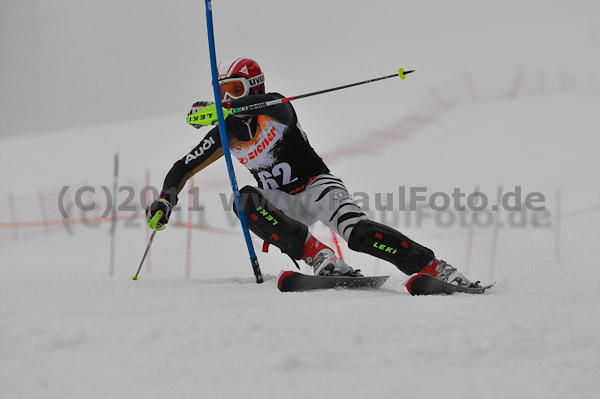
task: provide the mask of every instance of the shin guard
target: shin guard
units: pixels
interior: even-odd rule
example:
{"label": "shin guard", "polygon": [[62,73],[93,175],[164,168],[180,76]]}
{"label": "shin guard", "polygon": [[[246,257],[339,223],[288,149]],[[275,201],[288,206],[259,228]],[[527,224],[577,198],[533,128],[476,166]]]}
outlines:
{"label": "shin guard", "polygon": [[259,190],[250,186],[245,186],[240,190],[241,198],[248,225],[251,231],[265,241],[277,247],[284,253],[296,260],[302,259],[305,241],[308,234],[308,227],[305,225],[286,216],[283,212],[268,201]]}
{"label": "shin guard", "polygon": [[392,263],[400,270],[408,275],[416,273],[420,271],[435,258],[433,251],[411,240],[399,232],[382,224],[368,220],[362,220],[356,224],[350,236],[348,243],[350,249],[372,255],[378,258]]}

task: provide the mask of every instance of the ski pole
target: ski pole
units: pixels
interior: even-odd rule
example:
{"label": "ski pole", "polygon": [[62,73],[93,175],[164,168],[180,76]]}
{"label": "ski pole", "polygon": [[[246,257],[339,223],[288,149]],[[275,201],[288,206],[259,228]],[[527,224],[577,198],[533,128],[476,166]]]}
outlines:
{"label": "ski pole", "polygon": [[[145,251],[139,266],[137,270],[136,274],[130,277],[133,280],[138,280],[138,276],[145,260],[152,244],[155,236],[157,232],[157,230],[153,230],[153,232],[151,235],[149,240]],[[162,211],[158,211],[154,217],[152,218],[157,221],[162,217],[163,213]]]}
{"label": "ski pole", "polygon": [[[405,75],[415,72],[414,70],[405,71],[403,68],[400,68],[398,73],[354,83],[349,84],[304,94],[254,104],[242,107],[234,108],[230,109],[232,115],[233,114],[240,113],[245,111],[249,111],[288,102],[299,99],[314,96],[348,88],[356,86],[370,83],[390,78],[399,77],[403,80],[405,79]],[[224,103],[224,107],[227,108],[227,103]]]}
{"label": "ski pole", "polygon": [[[401,67],[398,73],[340,86],[299,95],[252,104],[246,106],[235,108],[230,108],[231,103],[228,101],[222,103],[224,113],[226,117],[232,115],[263,108],[288,102],[299,99],[318,95],[378,81],[391,78],[398,77],[404,80],[407,74],[415,72],[415,70],[406,71]],[[186,121],[190,124],[214,125],[217,119],[216,108],[206,107],[195,113],[188,116]]]}

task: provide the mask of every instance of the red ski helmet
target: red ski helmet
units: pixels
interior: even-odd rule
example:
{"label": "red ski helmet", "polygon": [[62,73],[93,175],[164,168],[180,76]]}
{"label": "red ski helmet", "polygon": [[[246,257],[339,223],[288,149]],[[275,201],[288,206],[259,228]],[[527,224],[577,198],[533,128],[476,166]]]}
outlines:
{"label": "red ski helmet", "polygon": [[239,58],[218,64],[218,77],[222,100],[228,100],[240,98],[252,94],[261,94],[265,93],[264,76],[260,67],[256,61],[248,58]]}

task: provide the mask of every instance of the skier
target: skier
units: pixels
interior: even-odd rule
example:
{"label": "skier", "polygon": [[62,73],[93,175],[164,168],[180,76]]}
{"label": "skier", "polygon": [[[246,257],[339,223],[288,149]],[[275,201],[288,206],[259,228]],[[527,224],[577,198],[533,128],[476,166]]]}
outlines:
{"label": "skier", "polygon": [[[330,173],[329,169],[311,146],[291,104],[287,102],[281,104],[229,116],[225,121],[231,153],[251,172],[258,183],[258,187],[246,186],[239,190],[250,230],[265,241],[265,246],[272,244],[296,261],[301,259],[313,268],[315,275],[332,276],[344,275],[359,276],[359,272],[353,269],[335,255],[334,251],[309,232],[308,226],[320,221],[332,229],[346,241],[350,249],[369,254],[393,264],[405,274],[424,273],[449,283],[466,287],[477,286],[449,264],[436,258],[433,251],[415,242],[396,230],[368,219],[364,212],[353,200],[342,180]],[[165,229],[172,209],[177,203],[179,194],[188,179],[223,155],[218,126],[215,126],[195,148],[174,164],[166,176],[159,199],[153,202],[146,210],[149,226],[155,230]],[[238,58],[218,65],[218,78],[223,102],[233,108],[283,98],[279,93],[265,93],[264,75],[258,64],[250,58]],[[214,103],[205,101],[194,103],[188,116]],[[158,222],[150,223],[157,211],[164,212]],[[203,125],[192,125],[198,129]]]}

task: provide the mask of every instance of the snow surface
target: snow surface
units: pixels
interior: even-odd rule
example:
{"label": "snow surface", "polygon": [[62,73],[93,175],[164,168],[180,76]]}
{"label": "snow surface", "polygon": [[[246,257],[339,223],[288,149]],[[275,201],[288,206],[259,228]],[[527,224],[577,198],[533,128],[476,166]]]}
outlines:
{"label": "snow surface", "polygon": [[[436,4],[435,16],[424,4],[408,15],[402,2],[388,10],[389,2],[374,2],[371,11],[349,4],[339,23],[366,51],[356,58],[356,46],[330,29],[324,46],[314,45],[325,24],[336,18],[334,2],[323,4],[321,14],[310,13],[315,2],[274,9],[274,16],[296,12],[287,42],[296,50],[328,66],[342,58],[353,59],[334,75],[302,60],[306,69],[291,82],[283,78],[300,67],[265,48],[257,48],[272,72],[266,79],[270,88],[291,95],[356,80],[362,73],[387,74],[399,59],[414,59],[417,72],[405,81],[367,86],[295,103],[312,145],[326,158],[333,172],[343,178],[352,192],[395,193],[401,185],[451,193],[456,186],[468,194],[477,187],[494,199],[499,183],[506,192],[520,185],[524,193],[539,192],[545,194],[546,213],[516,215],[502,212],[494,268],[491,263],[492,227],[476,227],[469,242],[469,224],[436,225],[434,214],[420,226],[399,212],[384,214],[390,223],[477,279],[498,283],[484,296],[411,297],[402,286],[406,277],[393,267],[342,247],[348,263],[373,274],[393,275],[382,291],[329,291],[281,294],[276,288],[276,274],[294,266],[276,250],[259,256],[266,282],[255,285],[239,227],[222,208],[220,194],[229,190],[223,161],[216,163],[195,178],[206,228],[192,231],[190,278],[186,278],[186,230],[173,225],[158,234],[138,282],[127,279],[136,271],[147,241],[147,230],[140,219],[118,223],[114,277],[109,277],[109,223],[11,229],[1,225],[11,222],[10,210],[0,213],[0,398],[157,398],[172,397],[257,398],[474,397],[593,398],[600,388],[600,340],[598,244],[599,197],[597,157],[600,101],[596,71],[600,65],[596,1],[580,1],[565,10],[555,2],[512,2],[486,9],[482,2],[464,1]],[[181,113],[125,122],[116,122],[29,136],[3,138],[0,142],[0,208],[9,210],[8,195],[14,195],[18,222],[41,221],[38,193],[46,194],[48,220],[60,218],[56,195],[63,185],[71,186],[68,199],[83,185],[96,186],[97,194],[86,199],[104,203],[100,186],[112,187],[113,153],[120,153],[120,184],[136,187],[136,202],[148,168],[154,185],[159,187],[171,164],[196,144],[203,134],[186,126]],[[238,42],[221,27],[224,58],[238,54]],[[373,19],[375,11],[384,19],[359,30],[351,21]],[[102,215],[104,207],[85,214],[70,208],[72,219]],[[249,174],[236,164],[240,185],[253,183]],[[222,6],[215,2],[216,27],[225,25]],[[329,231],[315,225],[315,234],[331,245]],[[557,53],[574,64],[554,65]],[[361,113],[376,114],[381,118],[351,118]],[[235,2],[247,13],[255,11],[249,4]],[[180,212],[174,219],[185,223],[188,212]],[[398,43],[397,37],[412,34],[409,41]],[[392,53],[391,46],[403,50],[401,56]],[[371,208],[375,221],[384,216]],[[258,5],[274,7],[275,2],[263,1]],[[509,95],[518,81],[518,94]]]}

